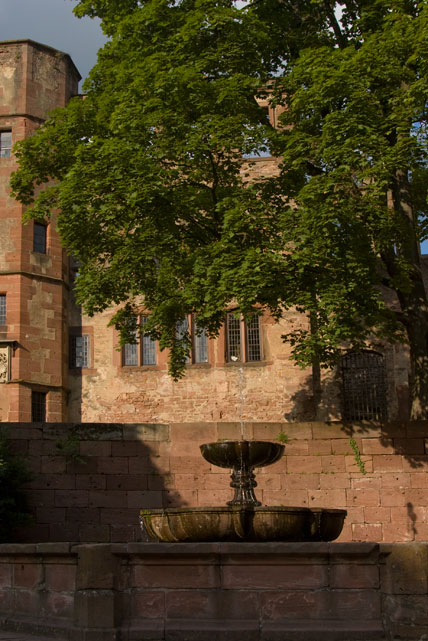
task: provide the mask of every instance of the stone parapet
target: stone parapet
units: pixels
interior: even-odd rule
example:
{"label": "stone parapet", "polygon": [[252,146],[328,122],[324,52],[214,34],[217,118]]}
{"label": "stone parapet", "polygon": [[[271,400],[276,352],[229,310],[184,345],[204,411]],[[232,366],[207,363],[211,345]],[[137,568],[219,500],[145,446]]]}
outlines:
{"label": "stone parapet", "polygon": [[0,625],[4,629],[25,631],[75,641],[189,640],[202,641],[250,639],[254,641],[317,641],[321,638],[340,641],[371,641],[396,638],[416,641],[428,633],[427,564],[428,545],[420,543],[385,545],[370,543],[226,543],[176,544],[145,543],[73,545],[68,544],[0,545]]}

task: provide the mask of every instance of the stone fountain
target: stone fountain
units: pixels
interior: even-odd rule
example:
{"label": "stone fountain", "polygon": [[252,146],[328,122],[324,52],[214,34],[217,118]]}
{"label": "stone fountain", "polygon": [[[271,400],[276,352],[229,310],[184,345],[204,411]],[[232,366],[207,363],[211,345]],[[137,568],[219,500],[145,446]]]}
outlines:
{"label": "stone fountain", "polygon": [[234,497],[223,507],[205,507],[195,508],[189,507],[141,510],[140,521],[142,527],[152,539],[167,542],[236,541],[330,541],[336,539],[341,532],[346,514],[345,510],[336,509],[292,507],[265,507],[257,500],[254,490],[256,483],[254,469],[271,465],[280,459],[284,451],[284,445],[275,442],[238,440],[209,443],[200,446],[202,456],[211,464],[225,468],[233,469],[231,486],[234,490]]}

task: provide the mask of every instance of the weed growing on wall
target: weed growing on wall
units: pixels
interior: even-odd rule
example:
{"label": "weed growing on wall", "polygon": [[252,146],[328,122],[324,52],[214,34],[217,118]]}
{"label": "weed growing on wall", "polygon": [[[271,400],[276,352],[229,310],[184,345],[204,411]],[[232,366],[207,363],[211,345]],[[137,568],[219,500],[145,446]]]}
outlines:
{"label": "weed growing on wall", "polygon": [[27,508],[24,494],[22,490],[25,483],[29,481],[31,477],[23,459],[11,452],[8,440],[8,436],[6,432],[0,432],[0,542],[10,542],[13,538],[13,532],[16,527],[24,525],[30,522],[31,516]]}

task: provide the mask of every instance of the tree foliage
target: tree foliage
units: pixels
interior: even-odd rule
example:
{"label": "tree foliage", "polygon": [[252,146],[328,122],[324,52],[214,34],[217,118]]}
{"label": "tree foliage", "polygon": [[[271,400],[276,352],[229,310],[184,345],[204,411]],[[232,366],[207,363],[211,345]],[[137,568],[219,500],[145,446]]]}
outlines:
{"label": "tree foliage", "polygon": [[[176,334],[176,323],[191,311],[198,313],[198,324],[214,337],[222,324],[225,306],[232,302],[246,316],[268,310],[278,319],[293,305],[311,318],[309,329],[288,334],[297,361],[302,365],[334,363],[344,345],[360,348],[370,339],[407,340],[412,348],[414,417],[424,416],[428,386],[428,314],[417,243],[426,236],[427,119],[428,3],[414,0],[254,0],[243,7],[230,0],[80,0],[75,14],[99,16],[109,38],[86,84],[86,99],[74,98],[65,110],[57,110],[33,137],[17,145],[20,168],[11,181],[15,195],[28,206],[27,215],[46,220],[53,208],[59,209],[58,226],[65,245],[80,261],[76,295],[90,315],[116,303],[122,305],[114,320],[125,343],[133,339],[136,310],[142,299],[151,313],[149,330],[171,354],[171,373],[178,377],[183,371],[187,346]],[[280,159],[277,175],[256,179],[249,158],[268,149]],[[255,98],[268,98],[273,106],[284,108],[278,129],[271,128]],[[391,308],[385,304],[385,292],[392,292],[396,304]]]}

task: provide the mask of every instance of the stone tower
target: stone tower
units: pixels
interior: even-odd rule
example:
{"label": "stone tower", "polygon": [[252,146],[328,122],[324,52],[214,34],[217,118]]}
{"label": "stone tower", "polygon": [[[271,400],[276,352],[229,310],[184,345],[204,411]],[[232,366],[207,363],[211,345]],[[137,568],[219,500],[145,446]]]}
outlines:
{"label": "stone tower", "polygon": [[16,168],[16,161],[11,150],[16,142],[31,135],[46,119],[50,111],[55,108],[65,106],[70,98],[77,94],[80,75],[69,56],[50,47],[28,40],[0,42],[0,421],[60,421],[65,419],[67,361],[66,316],[68,292],[68,265],[66,255],[60,244],[53,219],[46,225],[32,222],[24,226],[21,221],[24,208],[10,197],[9,180],[11,174]]}

